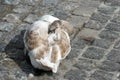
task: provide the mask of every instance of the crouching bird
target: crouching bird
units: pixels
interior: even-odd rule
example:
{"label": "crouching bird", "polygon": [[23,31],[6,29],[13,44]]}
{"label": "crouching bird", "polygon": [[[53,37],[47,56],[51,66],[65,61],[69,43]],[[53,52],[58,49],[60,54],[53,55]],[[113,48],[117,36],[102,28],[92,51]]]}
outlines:
{"label": "crouching bird", "polygon": [[[65,58],[69,53],[71,49],[69,33],[71,32],[73,27],[70,25],[69,27],[69,23],[59,19],[50,15],[45,15],[41,17],[40,20],[37,21],[32,24],[26,31],[24,35],[25,52],[25,54],[29,54],[27,55],[29,56],[32,66],[38,69],[48,70],[46,71],[52,70],[52,72],[56,73],[58,69],[60,62],[62,59],[66,59]],[[27,51],[28,53],[26,53]]]}

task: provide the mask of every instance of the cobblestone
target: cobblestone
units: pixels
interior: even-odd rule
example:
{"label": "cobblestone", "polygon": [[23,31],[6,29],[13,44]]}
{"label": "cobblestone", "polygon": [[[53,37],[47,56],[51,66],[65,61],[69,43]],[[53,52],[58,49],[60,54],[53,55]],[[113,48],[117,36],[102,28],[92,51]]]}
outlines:
{"label": "cobblestone", "polygon": [[119,63],[120,63],[120,53],[119,55],[120,51],[114,50],[113,50],[108,54],[107,58],[108,60],[113,61]]}
{"label": "cobblestone", "polygon": [[119,34],[115,32],[108,30],[104,30],[99,34],[100,38],[108,40],[113,41],[119,37]]}
{"label": "cobblestone", "polygon": [[94,13],[91,17],[92,20],[94,20],[98,21],[103,24],[107,22],[110,18],[110,16],[105,15],[101,13]]}
{"label": "cobblestone", "polygon": [[[120,80],[120,31],[120,0],[0,0],[0,80]],[[64,20],[66,20],[72,24],[73,26],[73,31],[70,32],[71,44],[72,49],[70,53],[67,57],[67,58],[62,61],[60,65],[57,73],[55,74],[51,72],[44,71],[33,68],[29,60],[29,58],[24,55],[24,51],[23,36],[25,31],[30,25],[30,24],[39,19],[38,18],[45,14],[49,14]]]}
{"label": "cobblestone", "polygon": [[113,74],[102,71],[98,70],[96,71],[91,75],[91,79],[89,80],[112,80]]}
{"label": "cobblestone", "polygon": [[90,20],[84,24],[85,28],[88,28],[98,30],[102,29],[102,24],[97,21],[91,20]]}
{"label": "cobblestone", "polygon": [[96,46],[107,49],[111,46],[109,45],[112,45],[112,42],[108,40],[100,39],[95,39],[93,43],[91,44],[95,46]]}
{"label": "cobblestone", "polygon": [[119,32],[120,30],[120,24],[114,23],[109,23],[105,28],[110,30],[117,31]]}
{"label": "cobblestone", "polygon": [[87,49],[85,53],[84,52],[82,56],[87,58],[94,59],[98,59],[98,60],[102,58],[104,55],[104,50],[92,47],[91,47]]}

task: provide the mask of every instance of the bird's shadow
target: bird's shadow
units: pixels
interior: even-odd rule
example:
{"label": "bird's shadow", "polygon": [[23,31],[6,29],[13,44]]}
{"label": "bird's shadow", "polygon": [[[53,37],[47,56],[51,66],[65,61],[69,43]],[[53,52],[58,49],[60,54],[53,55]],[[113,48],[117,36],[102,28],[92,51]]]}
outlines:
{"label": "bird's shadow", "polygon": [[15,37],[14,38],[10,40],[10,41],[5,48],[5,51],[8,57],[9,58],[13,59],[16,63],[21,69],[21,70],[27,74],[27,75],[31,73],[35,75],[36,76],[41,76],[45,74],[50,76],[54,74],[50,71],[47,71],[36,69],[31,65],[29,57],[24,55],[24,45],[23,38],[25,31],[26,30],[23,30],[19,33],[21,34],[15,35]]}

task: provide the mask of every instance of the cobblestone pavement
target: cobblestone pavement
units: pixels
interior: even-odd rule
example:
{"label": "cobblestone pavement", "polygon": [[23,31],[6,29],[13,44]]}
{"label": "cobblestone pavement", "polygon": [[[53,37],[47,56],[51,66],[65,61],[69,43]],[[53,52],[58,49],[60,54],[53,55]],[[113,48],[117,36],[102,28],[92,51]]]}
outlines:
{"label": "cobblestone pavement", "polygon": [[[0,0],[0,80],[120,80],[120,0]],[[71,41],[72,49],[68,57],[64,60],[62,62],[59,68],[58,73],[55,74],[51,72],[47,72],[34,69],[30,64],[29,61],[26,61],[26,58],[23,53],[24,44],[23,43],[23,37],[25,29],[32,23],[37,20],[38,20],[40,16],[44,15],[45,14],[50,14],[55,16],[61,19],[67,20],[68,21],[74,25],[74,31],[72,36],[71,37]],[[35,75],[32,77],[31,73]]]}

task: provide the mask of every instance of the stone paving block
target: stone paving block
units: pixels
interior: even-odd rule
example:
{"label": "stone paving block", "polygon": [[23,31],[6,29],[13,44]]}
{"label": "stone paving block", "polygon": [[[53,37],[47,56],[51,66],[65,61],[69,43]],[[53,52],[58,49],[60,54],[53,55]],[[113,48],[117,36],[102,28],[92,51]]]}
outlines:
{"label": "stone paving block", "polygon": [[22,5],[17,5],[13,10],[14,12],[19,13],[28,13],[32,11],[32,6]]}
{"label": "stone paving block", "polygon": [[107,59],[114,62],[120,63],[120,51],[114,50],[113,50],[107,55]]}
{"label": "stone paving block", "polygon": [[87,28],[98,30],[102,29],[103,27],[103,26],[100,22],[92,20],[90,20],[84,24],[84,27]]}
{"label": "stone paving block", "polygon": [[101,4],[98,9],[98,11],[107,15],[112,15],[116,9],[115,7],[104,5],[106,4]]}
{"label": "stone paving block", "polygon": [[72,25],[73,23],[73,26],[81,29],[82,28],[84,23],[88,20],[88,17],[78,16],[72,16],[66,20],[69,21]]}
{"label": "stone paving block", "polygon": [[120,24],[114,23],[110,23],[106,25],[108,26],[104,27],[109,30],[116,31],[118,31],[119,33],[120,29]]}
{"label": "stone paving block", "polygon": [[2,0],[2,4],[11,5],[15,5],[19,4],[20,0]]}
{"label": "stone paving block", "polygon": [[41,3],[42,0],[21,0],[20,3],[26,5],[30,5],[34,6]]}
{"label": "stone paving block", "polygon": [[41,5],[46,6],[54,6],[59,5],[57,4],[61,2],[61,0],[43,0],[42,2],[41,0]]}
{"label": "stone paving block", "polygon": [[0,23],[0,29],[1,31],[5,31],[9,32],[12,31],[14,27],[15,27],[13,23],[1,22]]}
{"label": "stone paving block", "polygon": [[25,22],[32,23],[38,20],[40,18],[38,16],[33,14],[29,14],[24,20]]}
{"label": "stone paving block", "polygon": [[90,19],[98,21],[103,24],[107,22],[111,17],[101,13],[93,13],[91,17],[90,18]]}
{"label": "stone paving block", "polygon": [[90,17],[93,12],[94,12],[95,8],[93,7],[87,7],[84,5],[82,6],[81,6],[77,8],[73,11],[72,12],[73,15],[83,16]]}
{"label": "stone paving block", "polygon": [[21,22],[20,17],[20,15],[16,14],[8,14],[2,19],[5,21],[9,22],[13,23],[11,22],[16,23],[20,23]]}
{"label": "stone paving block", "polygon": [[72,14],[77,15],[85,16],[89,16],[89,18],[94,11],[95,11],[96,7],[99,7],[97,6],[101,3],[99,1],[91,0],[86,0],[88,1],[82,0],[80,2],[80,3],[79,7],[74,10],[73,10]]}
{"label": "stone paving block", "polygon": [[95,46],[107,49],[111,46],[109,45],[112,45],[112,42],[108,40],[100,39],[95,39],[93,43],[91,44],[94,46]]}
{"label": "stone paving block", "polygon": [[99,34],[100,38],[108,40],[113,41],[119,37],[119,34],[115,32],[108,30],[104,30]]}
{"label": "stone paving block", "polygon": [[72,48],[81,49],[83,49],[86,45],[87,44],[85,40],[81,39],[76,37],[72,42],[71,45]]}
{"label": "stone paving block", "polygon": [[68,56],[67,55],[67,59],[72,59],[76,58],[81,54],[81,50],[80,49],[72,48]]}
{"label": "stone paving block", "polygon": [[103,57],[105,53],[103,49],[101,49],[93,47],[89,47],[83,54],[82,56],[87,58],[92,59],[100,60],[102,57],[103,59]]}
{"label": "stone paving block", "polygon": [[116,6],[120,6],[120,0],[105,0],[105,3],[109,5]]}
{"label": "stone paving block", "polygon": [[78,34],[77,37],[79,37],[86,40],[93,39],[97,38],[98,34],[98,31],[96,30],[91,29],[87,28],[83,28]]}
{"label": "stone paving block", "polygon": [[111,22],[119,23],[120,25],[120,15],[114,15],[113,20],[112,18]]}
{"label": "stone paving block", "polygon": [[82,58],[79,58],[78,62],[73,66],[81,70],[83,70],[90,71],[96,68],[97,63],[93,60],[86,59]]}
{"label": "stone paving block", "polygon": [[86,75],[84,71],[79,70],[75,69],[77,70],[72,70],[68,71],[65,75],[65,79],[72,80],[85,80]]}
{"label": "stone paving block", "polygon": [[61,10],[55,10],[54,12],[54,16],[60,18],[58,19],[66,20],[71,14],[68,12]]}
{"label": "stone paving block", "polygon": [[79,7],[79,3],[68,1],[69,2],[65,1],[63,1],[59,4],[58,4],[56,8],[59,10],[68,11],[68,12],[73,10],[78,7]]}
{"label": "stone paving block", "polygon": [[120,40],[116,42],[114,46],[114,48],[120,50]]}
{"label": "stone paving block", "polygon": [[110,73],[104,71],[98,70],[96,70],[91,76],[90,80],[112,80],[112,78],[114,75]]}
{"label": "stone paving block", "polygon": [[102,63],[102,64],[98,66],[101,70],[110,71],[108,72],[119,71],[120,69],[120,64],[118,63],[116,63],[112,61],[107,61],[107,60],[103,62]]}

